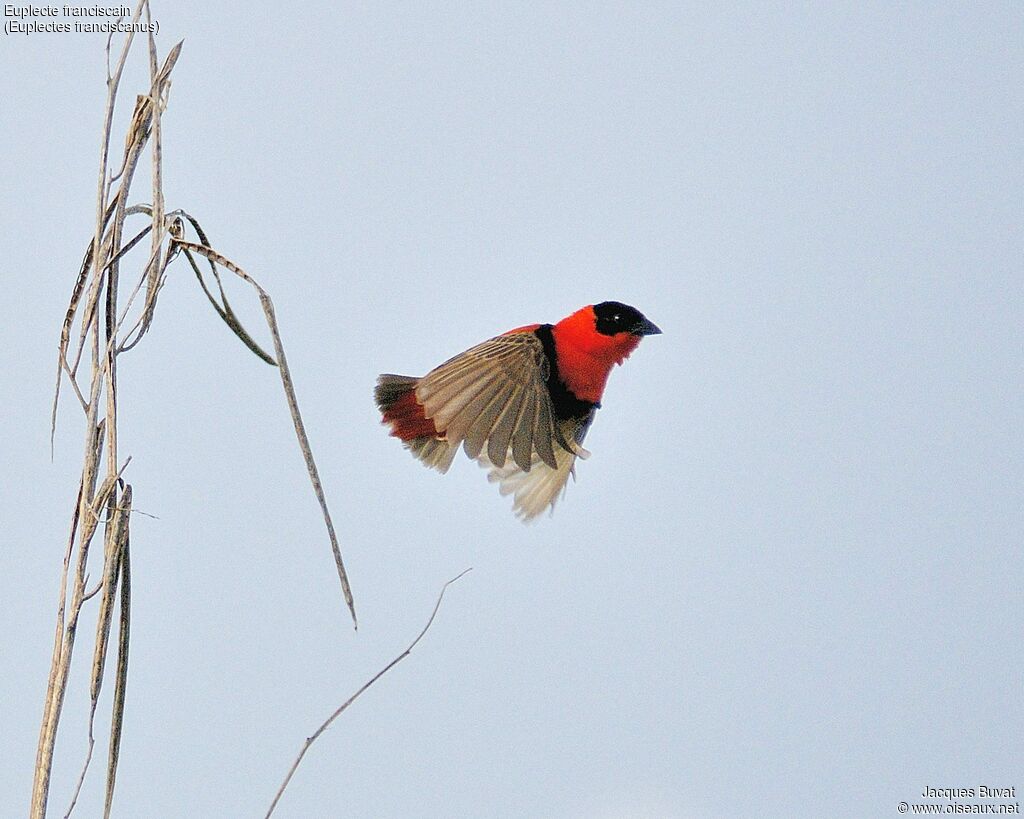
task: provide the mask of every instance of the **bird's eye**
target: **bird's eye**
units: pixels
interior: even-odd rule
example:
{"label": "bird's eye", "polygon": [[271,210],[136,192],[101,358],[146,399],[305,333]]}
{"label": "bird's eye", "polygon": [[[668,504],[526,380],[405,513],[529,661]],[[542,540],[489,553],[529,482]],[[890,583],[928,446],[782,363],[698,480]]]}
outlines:
{"label": "bird's eye", "polygon": [[621,319],[621,315],[617,313],[613,315],[612,320],[613,322],[617,323],[622,320]]}

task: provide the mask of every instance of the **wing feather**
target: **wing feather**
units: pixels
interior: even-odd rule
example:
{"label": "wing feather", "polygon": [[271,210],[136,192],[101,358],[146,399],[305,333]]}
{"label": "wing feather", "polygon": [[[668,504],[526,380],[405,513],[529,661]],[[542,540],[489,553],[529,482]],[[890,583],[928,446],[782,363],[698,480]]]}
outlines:
{"label": "wing feather", "polygon": [[478,414],[467,431],[463,445],[466,453],[470,458],[477,459],[489,437],[493,436],[496,423],[517,392],[515,385],[506,381],[500,389],[494,392],[489,402]]}
{"label": "wing feather", "polygon": [[424,407],[429,417],[436,416],[439,411],[480,383],[481,379],[490,373],[486,370],[473,370],[461,373],[457,379],[449,379],[439,385],[427,384],[417,387],[417,399]]}
{"label": "wing feather", "polygon": [[536,452],[544,462],[553,469],[557,469],[558,465],[552,446],[552,442],[556,437],[560,439],[561,435],[556,432],[551,405],[550,401],[538,401],[536,425],[533,439]]}
{"label": "wing feather", "polygon": [[429,403],[424,405],[426,415],[434,421],[439,430],[443,430],[449,440],[456,442],[461,440],[472,420],[468,413],[479,412],[493,394],[501,389],[502,381],[500,375],[484,370],[477,380],[467,382],[465,386],[432,412]]}
{"label": "wing feather", "polygon": [[503,467],[497,467],[484,455],[478,459],[482,466],[489,469],[488,480],[497,483],[501,496],[513,495],[513,508],[518,517],[526,523],[538,517],[547,509],[553,508],[559,498],[564,494],[569,476],[573,474],[576,456],[559,448],[555,453],[557,466],[553,469],[534,453],[530,470],[523,470],[510,457]]}
{"label": "wing feather", "polygon": [[499,491],[503,496],[514,495],[514,513],[526,523],[538,517],[547,509],[553,509],[558,500],[565,494],[569,477],[575,475],[574,467],[577,457],[588,457],[589,453],[581,446],[593,417],[592,413],[582,421],[573,419],[558,422],[558,431],[563,439],[575,445],[574,451],[559,448],[553,449],[554,467],[543,461],[538,453],[534,452],[529,469],[524,469],[515,460],[505,460],[499,465],[488,453],[479,457],[478,462],[489,470],[488,480],[499,484]]}
{"label": "wing feather", "polygon": [[[472,397],[462,403],[456,414],[442,422],[449,440],[454,442],[464,440],[470,430],[496,398],[500,398],[508,393],[508,382],[499,375],[492,375],[475,393]],[[449,412],[446,406],[445,413]]]}
{"label": "wing feather", "polygon": [[553,444],[561,443],[546,382],[549,366],[539,338],[531,332],[518,332],[490,339],[447,361],[420,379],[415,388],[417,401],[423,406],[424,413],[452,448],[461,445],[471,457],[477,457],[485,450],[502,466],[510,453],[520,468],[529,471],[535,452],[542,461],[553,468],[556,464]]}
{"label": "wing feather", "polygon": [[499,468],[504,466],[509,450],[510,442],[518,421],[523,404],[527,400],[528,390],[518,386],[514,395],[508,402],[500,418],[495,423],[487,442],[487,449],[488,457],[493,464]]}
{"label": "wing feather", "polygon": [[513,459],[521,470],[530,471],[533,449],[533,432],[535,424],[536,410],[536,403],[532,395],[528,395],[524,402],[513,433],[511,451]]}

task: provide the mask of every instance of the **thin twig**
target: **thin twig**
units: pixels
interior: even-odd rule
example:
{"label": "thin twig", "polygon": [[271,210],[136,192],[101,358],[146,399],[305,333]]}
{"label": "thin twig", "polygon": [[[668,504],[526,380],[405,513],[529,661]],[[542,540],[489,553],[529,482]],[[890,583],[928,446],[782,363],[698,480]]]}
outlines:
{"label": "thin twig", "polygon": [[350,705],[363,693],[392,668],[408,656],[428,631],[436,617],[445,593],[448,588],[472,569],[468,568],[444,584],[440,592],[432,612],[426,624],[416,637],[405,650],[379,671],[344,702],[321,724],[313,734],[306,739],[286,775],[265,815],[265,819],[272,815],[291,779],[311,746]]}

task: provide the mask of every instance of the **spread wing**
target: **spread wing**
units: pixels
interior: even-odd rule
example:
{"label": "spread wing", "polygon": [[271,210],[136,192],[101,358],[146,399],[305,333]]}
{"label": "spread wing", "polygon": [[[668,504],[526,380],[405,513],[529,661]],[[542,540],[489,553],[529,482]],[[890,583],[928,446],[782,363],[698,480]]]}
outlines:
{"label": "spread wing", "polygon": [[513,494],[516,515],[528,522],[556,503],[574,470],[576,458],[590,455],[581,445],[595,410],[583,417],[557,420],[547,384],[551,371],[539,337],[525,329],[488,340],[440,365],[422,378],[389,374],[380,376],[375,392],[376,402],[392,432],[422,463],[443,473],[449,468],[459,447],[489,470],[489,480],[498,483],[502,495]]}
{"label": "spread wing", "polygon": [[546,382],[549,375],[549,366],[539,339],[532,332],[518,332],[490,339],[456,356],[433,370],[418,381],[415,387],[416,401],[447,443],[452,455],[461,442],[468,457],[477,458],[486,450],[487,460],[497,468],[503,468],[509,455],[521,471],[529,472],[540,461],[552,470],[560,469],[555,450],[573,453],[576,448],[567,442],[556,422]]}

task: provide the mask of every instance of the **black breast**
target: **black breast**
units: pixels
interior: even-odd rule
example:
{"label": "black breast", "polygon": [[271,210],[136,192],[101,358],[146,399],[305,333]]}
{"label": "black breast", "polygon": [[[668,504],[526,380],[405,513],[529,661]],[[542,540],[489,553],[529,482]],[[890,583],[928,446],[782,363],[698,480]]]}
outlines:
{"label": "black breast", "polygon": [[544,353],[549,365],[549,374],[547,385],[550,394],[555,415],[558,420],[566,420],[571,418],[582,419],[588,415],[601,404],[580,399],[569,389],[562,378],[559,370],[553,333],[553,324],[544,324],[533,331],[542,343]]}

